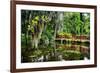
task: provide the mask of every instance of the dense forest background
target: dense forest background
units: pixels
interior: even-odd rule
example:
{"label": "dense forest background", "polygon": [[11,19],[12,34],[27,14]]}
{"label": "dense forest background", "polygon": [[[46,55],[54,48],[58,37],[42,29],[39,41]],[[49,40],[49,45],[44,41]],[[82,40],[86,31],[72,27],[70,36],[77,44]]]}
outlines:
{"label": "dense forest background", "polygon": [[26,10],[21,10],[21,61],[24,62],[42,62],[55,61],[59,61],[76,60],[80,60],[89,59],[90,57],[90,37],[90,15],[89,13],[71,12],[52,11],[44,11]]}

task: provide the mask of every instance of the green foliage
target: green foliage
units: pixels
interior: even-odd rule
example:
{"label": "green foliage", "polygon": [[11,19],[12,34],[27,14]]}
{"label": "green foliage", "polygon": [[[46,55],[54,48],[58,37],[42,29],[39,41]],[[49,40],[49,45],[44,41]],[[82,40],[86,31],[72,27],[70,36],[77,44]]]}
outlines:
{"label": "green foliage", "polygon": [[[71,33],[71,34],[79,34],[80,35],[81,34],[89,35],[89,30],[91,29],[89,27],[90,27],[90,19],[89,18],[91,18],[89,17],[89,14],[84,13],[84,14],[81,16],[81,13],[79,13],[77,12],[77,13],[73,13],[73,12],[71,12],[69,13],[67,12],[65,13],[65,16],[64,16],[64,30],[63,31],[67,33]],[[83,20],[80,19],[82,18]],[[84,21],[83,21],[84,20]]]}

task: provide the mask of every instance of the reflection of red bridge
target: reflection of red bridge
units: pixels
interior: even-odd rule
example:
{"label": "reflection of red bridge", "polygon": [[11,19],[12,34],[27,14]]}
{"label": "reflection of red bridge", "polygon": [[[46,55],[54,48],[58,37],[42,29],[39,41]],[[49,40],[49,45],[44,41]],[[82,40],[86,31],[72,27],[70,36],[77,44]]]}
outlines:
{"label": "reflection of red bridge", "polygon": [[78,45],[56,45],[56,48],[62,48],[67,50],[80,51],[81,53],[85,53],[88,54],[90,49],[89,48],[89,47]]}

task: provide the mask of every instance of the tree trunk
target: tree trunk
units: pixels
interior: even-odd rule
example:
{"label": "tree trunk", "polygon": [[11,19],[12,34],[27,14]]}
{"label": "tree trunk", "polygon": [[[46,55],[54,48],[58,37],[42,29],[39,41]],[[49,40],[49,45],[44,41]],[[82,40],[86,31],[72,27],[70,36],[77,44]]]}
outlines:
{"label": "tree trunk", "polygon": [[44,28],[44,24],[42,24],[42,26],[38,28],[36,28],[40,30],[40,32],[36,32],[36,34],[32,35],[32,47],[36,48],[37,50],[39,42],[41,38],[42,33]]}
{"label": "tree trunk", "polygon": [[[57,57],[56,44],[55,40],[56,40],[57,31],[59,30],[59,26],[61,27],[63,27],[63,13],[61,12],[58,13],[58,16],[56,21],[56,24],[55,24],[55,32],[54,32],[54,56]],[[62,31],[63,31],[63,28]],[[60,25],[58,26],[58,25]]]}

